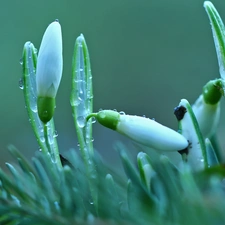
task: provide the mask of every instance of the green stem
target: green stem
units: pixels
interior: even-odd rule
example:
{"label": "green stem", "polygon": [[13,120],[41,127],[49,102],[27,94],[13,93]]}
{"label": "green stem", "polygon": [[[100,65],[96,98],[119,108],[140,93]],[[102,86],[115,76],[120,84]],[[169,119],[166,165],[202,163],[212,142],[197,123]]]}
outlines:
{"label": "green stem", "polygon": [[[54,147],[55,145],[54,146],[54,142],[52,139],[53,144],[52,145],[49,141],[48,128],[48,123],[46,124],[44,124],[44,137],[46,145],[48,150],[47,155],[49,152],[52,162],[53,162],[57,164],[59,168],[62,168],[62,166],[58,150],[58,148]],[[54,138],[53,136],[52,138]]]}
{"label": "green stem", "polygon": [[90,118],[98,116],[97,115],[97,113],[90,113],[86,118],[86,120],[87,122]]}
{"label": "green stem", "polygon": [[44,124],[44,137],[47,148],[49,153],[51,152],[51,148],[49,143],[48,134],[48,128],[47,124]]}

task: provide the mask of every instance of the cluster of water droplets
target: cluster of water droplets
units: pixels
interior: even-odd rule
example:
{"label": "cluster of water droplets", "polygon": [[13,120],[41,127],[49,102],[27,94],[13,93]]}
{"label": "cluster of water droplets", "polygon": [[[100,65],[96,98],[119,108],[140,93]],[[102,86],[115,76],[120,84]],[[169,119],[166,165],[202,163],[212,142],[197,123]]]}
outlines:
{"label": "cluster of water droplets", "polygon": [[75,69],[74,73],[73,84],[73,88],[70,101],[73,108],[75,120],[78,127],[82,130],[83,136],[85,139],[87,144],[88,143],[93,142],[93,140],[90,129],[91,129],[91,123],[93,123],[96,121],[94,119],[90,119],[87,123],[86,118],[88,114],[92,113],[92,102],[93,98],[92,89],[92,78],[90,66],[88,57],[84,52],[84,38],[82,34],[77,40],[77,48],[75,65],[74,69]]}
{"label": "cluster of water droplets", "polygon": [[80,128],[82,128],[84,127],[86,122],[85,119],[88,113],[86,107],[86,95],[87,97],[86,83],[84,67],[84,61],[82,56],[83,54],[82,48],[82,44],[79,44],[78,49],[78,55],[76,63],[76,66],[75,77],[73,81],[74,83],[74,87],[73,92],[71,96],[71,105],[75,107],[76,112],[75,114],[77,123]]}
{"label": "cluster of water droplets", "polygon": [[29,95],[29,106],[32,111],[36,113],[37,111],[37,103],[36,105],[37,99],[36,80],[35,74],[36,72],[34,64],[34,58],[37,53],[37,50],[36,50],[31,42],[26,42],[27,48],[25,61],[25,65],[23,65],[24,61],[23,62],[23,57],[20,61],[20,64],[26,67],[24,68],[27,70],[24,77],[19,80],[19,85],[20,89],[24,90],[24,85],[27,85],[29,89],[25,89],[28,90],[29,90],[26,94],[28,97]]}

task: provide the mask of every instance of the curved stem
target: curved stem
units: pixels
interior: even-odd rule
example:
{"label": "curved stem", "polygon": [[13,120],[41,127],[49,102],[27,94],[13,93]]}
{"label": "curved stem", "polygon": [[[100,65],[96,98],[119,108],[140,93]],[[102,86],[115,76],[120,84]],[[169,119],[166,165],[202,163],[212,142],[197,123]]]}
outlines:
{"label": "curved stem", "polygon": [[98,116],[97,115],[97,113],[90,113],[86,118],[86,120],[87,122],[90,118]]}

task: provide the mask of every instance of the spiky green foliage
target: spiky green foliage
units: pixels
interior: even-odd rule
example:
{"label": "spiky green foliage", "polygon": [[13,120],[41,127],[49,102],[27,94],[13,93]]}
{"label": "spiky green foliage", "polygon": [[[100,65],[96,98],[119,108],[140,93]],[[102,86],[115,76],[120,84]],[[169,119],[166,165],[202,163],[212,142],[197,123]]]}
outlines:
{"label": "spiky green foliage", "polygon": [[[167,157],[163,156],[153,160],[145,153],[139,153],[138,160],[139,169],[131,159],[127,156],[126,149],[120,148],[120,155],[127,177],[117,174],[107,167],[97,155],[93,159],[96,170],[96,176],[95,183],[86,176],[85,171],[85,166],[80,156],[75,151],[71,151],[68,155],[70,159],[70,165],[66,165],[61,169],[51,163],[51,159],[40,152],[38,152],[31,162],[26,161],[18,150],[11,146],[10,151],[18,161],[18,165],[6,164],[9,170],[6,172],[0,171],[1,186],[0,199],[0,220],[1,224],[73,224],[172,224],[214,224],[223,224],[225,217],[224,211],[225,203],[224,185],[222,179],[225,174],[224,168],[219,166],[211,168],[201,172],[195,173],[191,172],[189,167],[185,166],[179,170],[171,163]],[[97,185],[98,197],[98,210],[95,209],[89,189],[89,185]]]}

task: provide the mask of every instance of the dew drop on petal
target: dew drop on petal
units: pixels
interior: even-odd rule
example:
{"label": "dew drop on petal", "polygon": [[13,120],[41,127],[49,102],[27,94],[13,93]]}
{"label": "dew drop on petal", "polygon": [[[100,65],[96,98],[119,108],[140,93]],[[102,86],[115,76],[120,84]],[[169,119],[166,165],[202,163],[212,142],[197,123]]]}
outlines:
{"label": "dew drop on petal", "polygon": [[103,111],[99,113],[99,117],[103,119],[107,116],[106,115],[104,111]]}
{"label": "dew drop on petal", "polygon": [[119,114],[122,115],[126,115],[124,111],[120,111]]}

